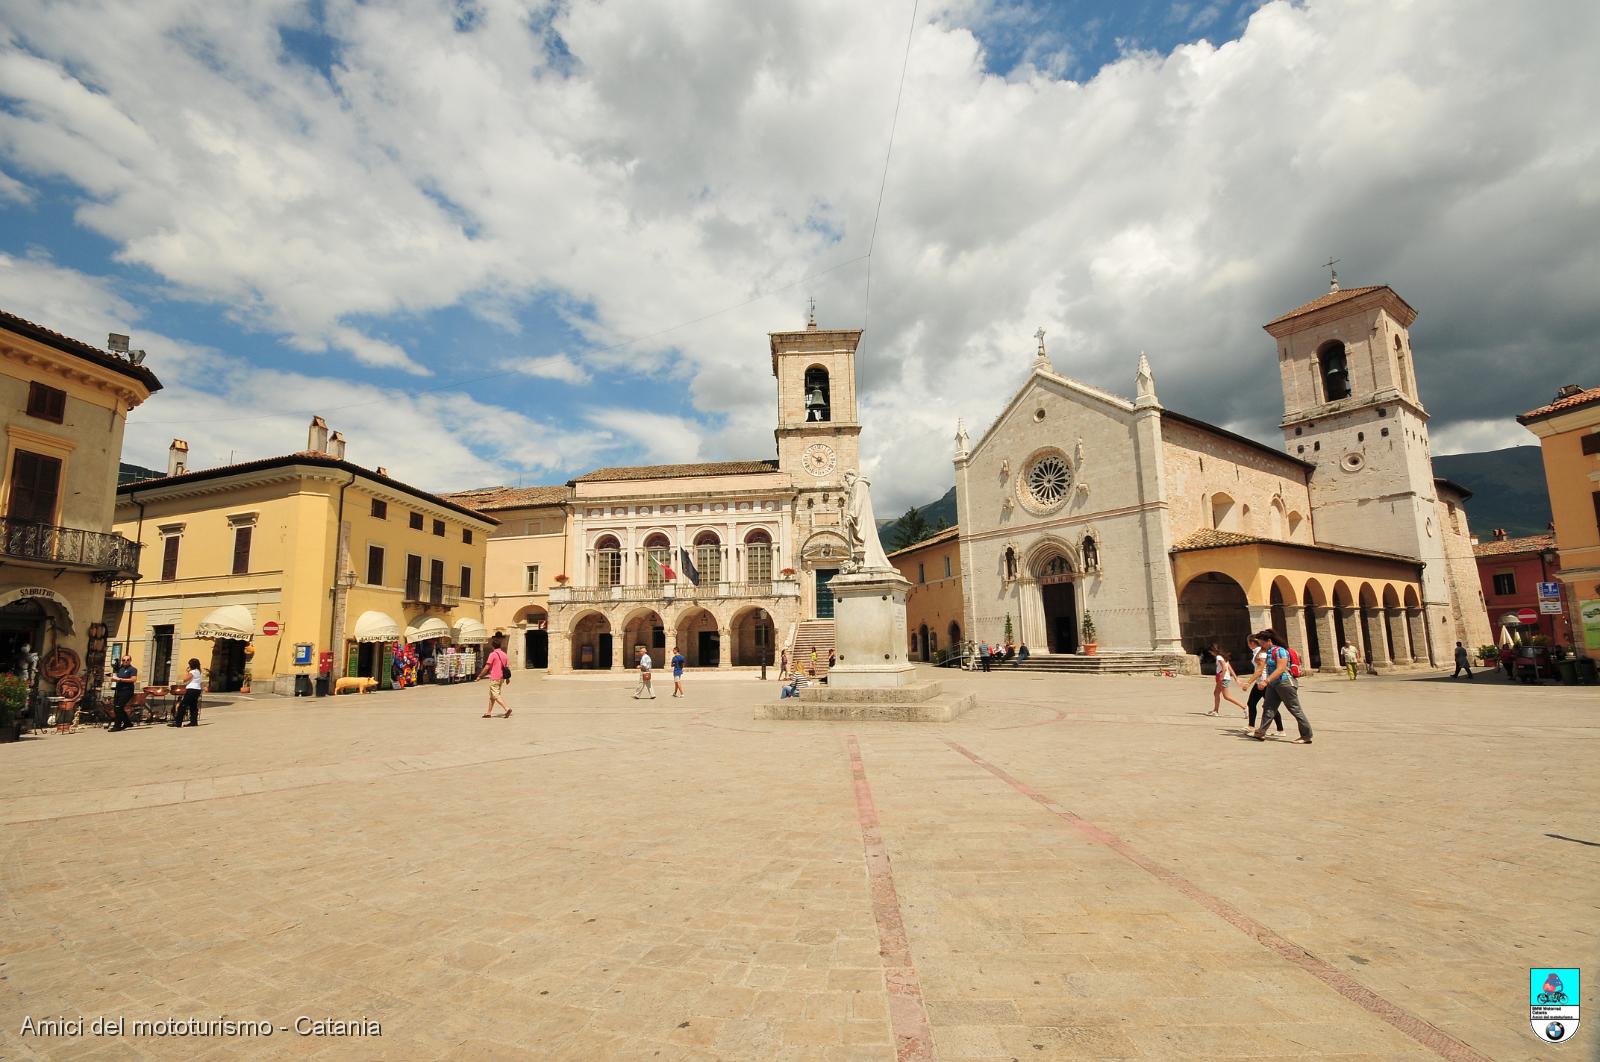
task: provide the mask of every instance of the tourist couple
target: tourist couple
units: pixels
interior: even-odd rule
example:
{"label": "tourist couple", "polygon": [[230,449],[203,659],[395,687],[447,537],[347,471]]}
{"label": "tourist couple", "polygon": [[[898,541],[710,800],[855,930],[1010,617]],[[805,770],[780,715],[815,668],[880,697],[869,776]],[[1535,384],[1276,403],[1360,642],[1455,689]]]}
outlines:
{"label": "tourist couple", "polygon": [[[1207,714],[1216,715],[1222,698],[1248,711],[1247,735],[1258,741],[1265,741],[1268,728],[1274,723],[1281,734],[1283,726],[1278,710],[1281,704],[1296,718],[1300,736],[1294,743],[1310,745],[1313,739],[1312,729],[1299,701],[1298,682],[1290,651],[1277,634],[1269,629],[1248,638],[1252,654],[1251,690],[1247,704],[1241,704],[1229,691],[1235,676],[1227,653],[1214,649],[1217,659],[1217,675],[1213,710]],[[1255,728],[1257,703],[1263,703],[1260,728]]]}

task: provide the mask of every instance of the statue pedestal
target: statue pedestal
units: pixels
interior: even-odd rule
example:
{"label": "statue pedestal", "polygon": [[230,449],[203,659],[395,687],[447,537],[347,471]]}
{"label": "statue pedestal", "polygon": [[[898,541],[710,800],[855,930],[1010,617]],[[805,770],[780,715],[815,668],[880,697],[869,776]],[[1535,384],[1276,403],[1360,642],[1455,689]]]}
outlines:
{"label": "statue pedestal", "polygon": [[916,684],[916,669],[907,659],[907,626],[905,601],[911,584],[894,569],[883,571],[868,570],[834,577],[829,584],[834,598],[836,664],[829,670],[828,687],[832,690],[904,687]]}

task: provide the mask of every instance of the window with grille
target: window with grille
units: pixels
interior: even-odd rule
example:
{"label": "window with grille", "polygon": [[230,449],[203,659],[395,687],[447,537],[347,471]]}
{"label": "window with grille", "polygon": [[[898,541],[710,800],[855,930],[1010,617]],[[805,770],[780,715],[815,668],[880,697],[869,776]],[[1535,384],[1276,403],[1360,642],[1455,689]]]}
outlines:
{"label": "window with grille", "polygon": [[371,517],[378,519],[387,519],[387,505],[386,501],[379,499],[371,499]]}
{"label": "window with grille", "polygon": [[163,555],[161,577],[162,581],[171,581],[176,579],[181,538],[173,534],[163,540]]}
{"label": "window with grille", "polygon": [[30,383],[27,410],[28,415],[55,423],[63,423],[66,395],[65,391],[39,383]]}
{"label": "window with grille", "polygon": [[747,559],[748,581],[754,583],[770,583],[773,575],[772,546],[769,540],[751,540],[747,545]]}
{"label": "window with grille", "polygon": [[1507,572],[1495,574],[1493,578],[1494,594],[1498,596],[1515,595],[1516,591],[1515,573]]}
{"label": "window with grille", "polygon": [[232,567],[232,575],[239,575],[247,574],[249,570],[251,546],[253,537],[253,527],[249,525],[242,525],[235,528],[235,536]]}
{"label": "window with grille", "polygon": [[384,581],[385,549],[380,546],[368,546],[366,582],[371,585],[382,586]]}
{"label": "window with grille", "polygon": [[722,548],[719,540],[713,532],[703,532],[696,538],[695,549],[695,564],[700,576],[701,584],[721,582],[722,578]]}
{"label": "window with grille", "polygon": [[596,583],[600,586],[614,586],[622,584],[622,558],[619,541],[614,536],[606,536],[596,543]]}

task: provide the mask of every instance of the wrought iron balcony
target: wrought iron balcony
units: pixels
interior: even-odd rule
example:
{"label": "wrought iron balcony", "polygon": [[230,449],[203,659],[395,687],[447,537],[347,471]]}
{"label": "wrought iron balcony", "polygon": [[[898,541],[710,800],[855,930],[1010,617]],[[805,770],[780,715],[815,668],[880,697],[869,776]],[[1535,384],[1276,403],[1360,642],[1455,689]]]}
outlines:
{"label": "wrought iron balcony", "polygon": [[140,545],[119,534],[66,527],[7,517],[0,517],[0,553],[6,557],[90,571],[106,578],[137,578]]}
{"label": "wrought iron balcony", "polygon": [[460,602],[459,585],[417,579],[407,580],[403,594],[403,604],[448,609],[456,607]]}
{"label": "wrought iron balcony", "polygon": [[799,596],[798,582],[791,578],[778,578],[764,582],[706,582],[696,585],[686,580],[666,581],[655,584],[621,584],[609,586],[555,586],[549,592],[550,604],[634,602],[664,603],[673,601],[706,600],[736,598],[778,598]]}

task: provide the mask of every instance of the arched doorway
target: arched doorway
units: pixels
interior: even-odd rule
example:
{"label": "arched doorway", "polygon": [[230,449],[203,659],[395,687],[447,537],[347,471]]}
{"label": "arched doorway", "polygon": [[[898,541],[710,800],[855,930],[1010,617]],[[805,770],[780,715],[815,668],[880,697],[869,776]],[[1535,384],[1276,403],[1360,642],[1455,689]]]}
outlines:
{"label": "arched doorway", "polygon": [[649,650],[657,667],[661,665],[666,647],[664,626],[661,616],[652,609],[640,609],[629,615],[623,624],[623,664],[626,669],[635,667],[644,651]]}
{"label": "arched doorway", "polygon": [[[1056,553],[1049,556],[1039,567],[1037,573],[1044,618],[1044,632],[1049,652],[1053,653],[1076,654],[1079,650],[1078,611],[1076,600],[1075,573],[1071,563],[1063,554]],[[1019,636],[1025,641],[1032,632],[1022,632]]]}
{"label": "arched doorway", "polygon": [[774,663],[776,659],[774,647],[774,625],[770,614],[764,609],[752,606],[746,608],[735,615],[730,626],[732,665],[742,667],[750,667]]}
{"label": "arched doorway", "polygon": [[1306,584],[1302,598],[1308,660],[1311,668],[1320,670],[1324,665],[1324,652],[1328,653],[1330,659],[1337,657],[1336,647],[1323,647],[1322,642],[1326,604],[1325,594],[1319,582],[1311,578]]}
{"label": "arched doorway", "polygon": [[951,651],[956,652],[960,651],[962,644],[961,629],[959,623],[955,621],[951,621],[948,628],[949,644]]}
{"label": "arched doorway", "polygon": [[571,664],[574,670],[593,669],[610,669],[613,659],[613,638],[609,622],[604,615],[598,612],[588,612],[575,619],[571,628],[570,641],[572,657]]}
{"label": "arched doorway", "polygon": [[549,665],[548,650],[548,621],[547,614],[543,608],[536,606],[528,606],[518,612],[512,622],[517,625],[525,625],[522,635],[523,641],[522,666],[528,669],[547,669]]}
{"label": "arched doorway", "polygon": [[926,662],[930,660],[929,641],[929,634],[927,624],[923,624],[918,627],[917,642],[917,656],[921,661]]}
{"label": "arched doorway", "polygon": [[1185,651],[1199,656],[1214,643],[1229,654],[1236,667],[1247,665],[1250,657],[1247,638],[1252,634],[1245,590],[1234,580],[1220,572],[1208,572],[1197,576],[1186,585],[1179,597],[1180,634]]}
{"label": "arched doorway", "polygon": [[713,613],[702,607],[688,608],[679,618],[675,630],[676,645],[690,667],[715,667],[720,665],[722,649],[717,619]]}

